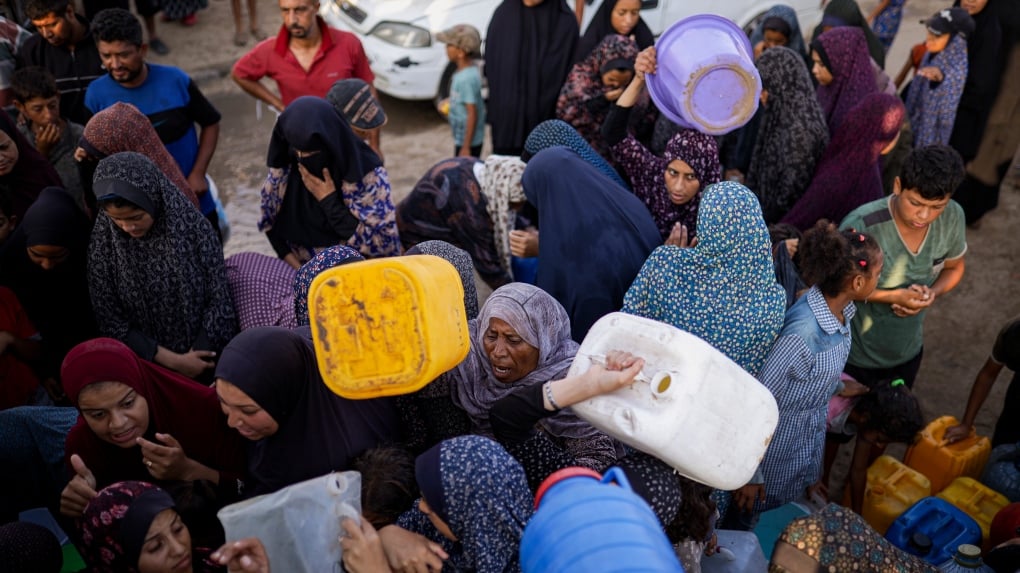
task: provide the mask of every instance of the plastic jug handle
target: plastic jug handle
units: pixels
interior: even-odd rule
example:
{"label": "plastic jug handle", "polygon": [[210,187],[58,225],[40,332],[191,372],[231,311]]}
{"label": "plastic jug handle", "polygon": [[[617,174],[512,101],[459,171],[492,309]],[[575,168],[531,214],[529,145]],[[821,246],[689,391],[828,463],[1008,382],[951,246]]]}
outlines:
{"label": "plastic jug handle", "polygon": [[[606,356],[602,354],[589,354],[585,356],[594,364],[597,364],[604,367],[606,366]],[[651,384],[652,379],[644,374],[643,370],[635,376],[635,380]]]}
{"label": "plastic jug handle", "polygon": [[736,560],[736,555],[729,549],[725,547],[717,547],[717,553],[722,556],[726,560],[731,562]]}
{"label": "plastic jug handle", "polygon": [[606,484],[611,482],[615,482],[620,487],[629,491],[633,491],[628,479],[623,469],[615,466],[607,470],[603,475],[601,483]]}

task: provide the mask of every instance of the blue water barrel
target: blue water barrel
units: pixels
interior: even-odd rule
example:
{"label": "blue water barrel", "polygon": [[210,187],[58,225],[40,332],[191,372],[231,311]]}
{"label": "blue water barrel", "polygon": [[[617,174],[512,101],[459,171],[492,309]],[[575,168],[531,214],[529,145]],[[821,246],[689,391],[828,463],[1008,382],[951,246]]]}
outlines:
{"label": "blue water barrel", "polygon": [[642,572],[653,573],[683,573],[683,569],[651,508],[633,491],[623,471],[613,466],[602,477],[594,471],[582,468],[566,468],[551,475],[543,482],[536,495],[536,511],[526,527],[520,545],[520,562],[523,573],[558,573],[598,571],[602,573]]}

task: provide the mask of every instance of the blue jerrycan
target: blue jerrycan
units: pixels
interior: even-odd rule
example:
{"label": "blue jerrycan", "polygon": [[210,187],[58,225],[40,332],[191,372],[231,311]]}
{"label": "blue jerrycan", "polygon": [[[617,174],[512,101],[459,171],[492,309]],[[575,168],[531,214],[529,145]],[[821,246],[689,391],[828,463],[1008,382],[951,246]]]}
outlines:
{"label": "blue jerrycan", "polygon": [[573,467],[554,472],[542,484],[536,494],[536,511],[524,531],[520,546],[520,562],[523,573],[560,573],[597,571],[601,573],[683,573],[683,569],[653,510],[632,489],[623,471],[616,467],[608,469],[604,477],[589,469]]}

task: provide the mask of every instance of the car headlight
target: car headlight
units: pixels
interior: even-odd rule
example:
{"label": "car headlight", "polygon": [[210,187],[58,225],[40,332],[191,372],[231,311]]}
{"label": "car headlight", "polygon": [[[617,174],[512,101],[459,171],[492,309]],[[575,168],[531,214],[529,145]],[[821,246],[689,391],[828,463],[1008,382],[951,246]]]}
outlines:
{"label": "car headlight", "polygon": [[428,30],[407,24],[391,22],[382,22],[375,27],[370,34],[378,39],[397,46],[407,48],[421,48],[431,46],[431,36]]}

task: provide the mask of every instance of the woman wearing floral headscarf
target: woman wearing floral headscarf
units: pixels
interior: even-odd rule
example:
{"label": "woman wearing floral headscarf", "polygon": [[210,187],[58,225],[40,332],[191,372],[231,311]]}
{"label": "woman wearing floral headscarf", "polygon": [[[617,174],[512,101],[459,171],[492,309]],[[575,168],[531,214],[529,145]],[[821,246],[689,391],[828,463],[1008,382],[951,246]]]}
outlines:
{"label": "woman wearing floral headscarf", "polygon": [[525,201],[521,180],[525,164],[515,156],[489,155],[483,162],[473,158],[450,158],[435,164],[416,184],[408,196],[397,205],[396,216],[402,242],[406,249],[428,240],[445,241],[468,252],[480,277],[494,289],[511,281],[510,231],[514,229],[516,214],[515,206]]}
{"label": "woman wearing floral headscarf", "polygon": [[[638,53],[638,47],[633,39],[615,34],[604,38],[590,55],[580,62],[574,65],[559,95],[556,112],[557,117],[573,126],[584,139],[603,157],[609,158],[609,152],[601,132],[601,127],[614,101],[618,99],[634,75],[634,61]],[[637,103],[638,112],[631,116],[636,122],[646,119],[647,100]],[[651,128],[652,120],[643,124],[630,126],[639,131],[645,131]]]}
{"label": "woman wearing floral headscarf", "polygon": [[[415,464],[415,476],[422,495],[414,508],[400,517],[398,525],[436,540],[444,536],[451,550],[444,569],[482,573],[501,573],[520,572],[519,545],[525,527],[533,512],[533,501],[523,469],[498,443],[482,436],[462,436],[444,441],[419,456]],[[459,542],[455,549],[450,542]]]}
{"label": "woman wearing floral headscarf", "polygon": [[692,240],[696,232],[697,212],[702,190],[720,180],[721,170],[718,148],[715,138],[690,129],[681,128],[670,138],[662,158],[655,155],[627,131],[626,127],[635,104],[644,95],[645,73],[654,73],[656,68],[656,49],[652,47],[639,53],[635,66],[635,76],[610,112],[602,128],[604,137],[613,157],[631,180],[633,193],[645,204],[652,216],[663,240],[671,244]]}
{"label": "woman wearing floral headscarf", "polygon": [[746,187],[734,182],[723,182],[708,187],[704,192],[698,214],[698,243],[692,247],[665,245],[656,249],[649,257],[625,296],[623,311],[666,323],[691,333],[705,340],[753,375],[757,373],[782,326],[785,313],[785,293],[775,280],[769,236],[757,199]]}
{"label": "woman wearing floral headscarf", "polygon": [[829,141],[828,129],[806,68],[801,57],[789,48],[777,47],[765,51],[756,62],[762,81],[762,114],[755,146],[747,176],[747,186],[758,196],[766,223],[776,223],[794,205],[810,184],[816,165]]}
{"label": "woman wearing floral headscarf", "polygon": [[910,122],[913,128],[915,148],[936,144],[948,144],[953,130],[958,105],[963,92],[968,72],[967,45],[966,35],[974,30],[974,21],[963,8],[955,7],[939,11],[927,21],[927,38],[925,42],[927,51],[911,84],[905,100]]}

